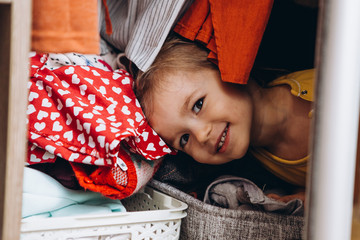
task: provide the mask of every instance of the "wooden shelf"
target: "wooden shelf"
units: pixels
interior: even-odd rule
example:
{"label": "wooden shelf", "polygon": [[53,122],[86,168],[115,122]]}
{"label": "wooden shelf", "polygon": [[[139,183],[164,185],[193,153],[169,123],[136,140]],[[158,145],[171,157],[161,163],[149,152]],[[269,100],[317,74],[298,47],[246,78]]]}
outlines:
{"label": "wooden shelf", "polygon": [[0,0],[0,24],[2,30],[0,36],[0,86],[0,162],[0,239],[5,240],[14,240],[20,238],[21,207],[22,205],[22,191],[23,171],[26,154],[26,112],[28,91],[26,86],[28,81],[28,57],[30,46],[31,12],[32,0]]}

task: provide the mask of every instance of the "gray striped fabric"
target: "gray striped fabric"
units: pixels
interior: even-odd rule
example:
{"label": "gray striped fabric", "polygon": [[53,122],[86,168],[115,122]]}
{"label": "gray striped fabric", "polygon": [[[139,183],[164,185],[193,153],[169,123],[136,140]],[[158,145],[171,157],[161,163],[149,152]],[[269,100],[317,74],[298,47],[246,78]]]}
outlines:
{"label": "gray striped fabric", "polygon": [[135,63],[140,70],[145,71],[152,64],[168,34],[176,22],[187,8],[189,7],[193,0],[107,0],[108,7],[113,29],[113,34],[107,36],[104,18],[104,8],[100,12],[100,34],[103,39],[115,48],[125,53],[128,59]]}

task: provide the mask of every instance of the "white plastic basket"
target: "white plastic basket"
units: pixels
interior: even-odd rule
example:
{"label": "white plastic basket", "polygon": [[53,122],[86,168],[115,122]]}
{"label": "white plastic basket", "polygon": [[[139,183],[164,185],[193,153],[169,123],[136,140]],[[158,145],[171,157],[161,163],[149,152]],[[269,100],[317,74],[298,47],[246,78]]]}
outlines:
{"label": "white plastic basket", "polygon": [[127,239],[136,240],[162,240],[166,239],[171,240],[179,239],[181,222],[182,218],[186,217],[186,211],[187,205],[180,201],[157,191],[147,186],[144,192],[138,193],[121,201],[127,210],[127,212],[107,214],[108,215],[91,215],[72,217],[57,217],[42,219],[23,219],[21,225],[21,240],[104,240],[123,240]]}

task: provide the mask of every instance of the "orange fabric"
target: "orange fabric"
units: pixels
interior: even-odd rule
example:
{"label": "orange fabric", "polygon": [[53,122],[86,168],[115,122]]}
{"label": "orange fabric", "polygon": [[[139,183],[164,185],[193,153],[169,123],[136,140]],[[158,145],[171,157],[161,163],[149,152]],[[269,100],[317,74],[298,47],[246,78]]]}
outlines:
{"label": "orange fabric", "polygon": [[124,161],[128,168],[126,172],[128,177],[126,186],[119,185],[114,178],[112,172],[112,168],[104,166],[97,166],[95,170],[89,172],[85,164],[70,162],[72,168],[79,183],[85,190],[87,189],[91,191],[98,192],[109,198],[116,199],[123,199],[133,194],[137,186],[138,178],[136,170],[134,164],[129,156],[122,159]]}
{"label": "orange fabric", "polygon": [[97,0],[33,0],[33,11],[32,34],[32,50],[39,52],[48,53],[46,52],[58,53],[75,52],[87,54],[100,54],[100,39],[98,27],[98,19]]}
{"label": "orange fabric", "polygon": [[207,58],[217,64],[220,70],[223,81],[243,84],[247,83],[260,44],[273,4],[273,0],[263,0],[259,1],[249,0],[229,0],[225,1],[219,0],[195,0],[175,27],[174,31],[184,37],[193,41],[198,41],[202,43],[211,51]]}
{"label": "orange fabric", "polygon": [[102,1],[105,8],[105,14],[106,30],[106,34],[111,35],[112,33],[112,27],[111,20],[108,7],[107,2],[107,0],[104,0]]}

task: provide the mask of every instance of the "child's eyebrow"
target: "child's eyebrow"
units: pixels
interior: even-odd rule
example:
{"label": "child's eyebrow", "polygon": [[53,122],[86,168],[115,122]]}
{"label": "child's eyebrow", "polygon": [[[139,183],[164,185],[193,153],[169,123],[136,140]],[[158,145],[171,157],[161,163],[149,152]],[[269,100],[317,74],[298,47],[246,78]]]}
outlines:
{"label": "child's eyebrow", "polygon": [[182,110],[180,111],[185,113],[187,110],[190,103],[191,99],[193,99],[196,92],[197,91],[194,91],[186,97],[183,105],[181,109]]}

